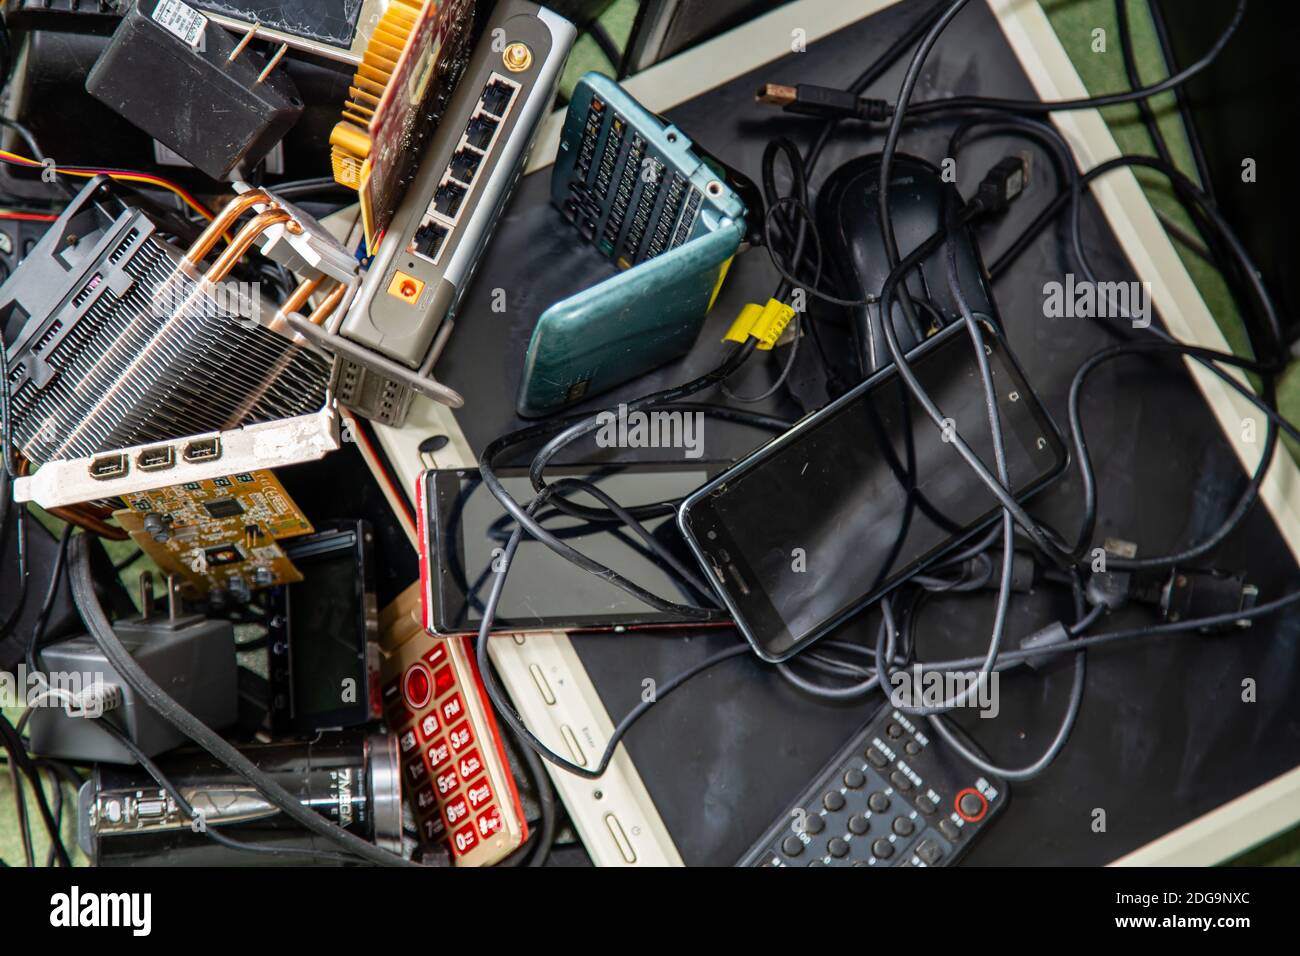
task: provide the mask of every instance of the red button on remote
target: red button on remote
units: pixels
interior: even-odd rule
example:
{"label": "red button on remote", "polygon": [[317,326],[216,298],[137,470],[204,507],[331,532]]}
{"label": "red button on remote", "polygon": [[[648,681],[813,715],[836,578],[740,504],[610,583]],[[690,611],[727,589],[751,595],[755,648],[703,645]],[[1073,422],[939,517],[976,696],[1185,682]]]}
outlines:
{"label": "red button on remote", "polygon": [[967,822],[972,823],[979,822],[985,815],[988,809],[987,799],[977,790],[973,788],[966,788],[956,794],[954,801],[954,807],[958,815]]}

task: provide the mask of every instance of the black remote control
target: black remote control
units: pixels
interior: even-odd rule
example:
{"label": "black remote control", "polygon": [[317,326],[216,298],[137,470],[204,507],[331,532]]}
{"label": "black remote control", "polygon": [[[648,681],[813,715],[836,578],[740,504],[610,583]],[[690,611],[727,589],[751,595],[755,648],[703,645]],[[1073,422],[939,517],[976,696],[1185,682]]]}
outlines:
{"label": "black remote control", "polygon": [[931,739],[922,731],[923,723],[885,705],[828,765],[782,818],[777,820],[743,857],[740,866],[945,866],[958,860],[1008,800],[1005,782],[983,774],[938,740]]}

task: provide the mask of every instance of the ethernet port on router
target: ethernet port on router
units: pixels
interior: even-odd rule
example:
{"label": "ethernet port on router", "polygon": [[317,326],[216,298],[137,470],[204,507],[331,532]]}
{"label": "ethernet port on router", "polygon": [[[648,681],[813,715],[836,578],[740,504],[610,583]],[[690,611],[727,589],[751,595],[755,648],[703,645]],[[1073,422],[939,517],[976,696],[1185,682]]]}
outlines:
{"label": "ethernet port on router", "polygon": [[472,183],[475,176],[484,158],[482,154],[469,149],[462,148],[452,157],[449,167],[450,173],[453,178],[467,184]]}
{"label": "ethernet port on router", "polygon": [[414,251],[419,254],[435,261],[442,246],[449,234],[449,230],[435,222],[426,222],[419,227],[414,236]]}
{"label": "ethernet port on router", "polygon": [[492,79],[485,88],[480,103],[484,111],[499,117],[503,116],[510,102],[514,89],[511,85],[499,79]]}
{"label": "ethernet port on router", "polygon": [[495,131],[499,125],[499,121],[489,116],[480,115],[473,118],[467,126],[465,135],[467,144],[479,150],[486,149]]}
{"label": "ethernet port on router", "polygon": [[448,180],[442,184],[435,193],[434,202],[434,207],[437,212],[449,219],[455,219],[466,195],[467,191],[464,187]]}

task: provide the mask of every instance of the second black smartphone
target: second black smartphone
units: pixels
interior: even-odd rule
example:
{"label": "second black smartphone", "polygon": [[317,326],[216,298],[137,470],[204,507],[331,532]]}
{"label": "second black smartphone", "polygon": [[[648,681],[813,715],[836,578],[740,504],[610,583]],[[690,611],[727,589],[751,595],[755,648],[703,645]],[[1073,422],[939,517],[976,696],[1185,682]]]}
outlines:
{"label": "second black smartphone", "polygon": [[[992,471],[994,462],[986,400],[972,341],[960,322],[935,335],[912,353],[908,364],[949,421],[941,430],[914,400],[892,364],[746,458],[691,495],[679,511],[679,525],[710,581],[759,656],[774,663],[788,658],[988,524],[998,512],[997,499],[960,456],[950,437],[956,431]],[[1069,458],[1059,433],[994,329],[985,325],[984,337],[1001,415],[1012,488],[1018,499],[1032,493],[1061,472]]]}

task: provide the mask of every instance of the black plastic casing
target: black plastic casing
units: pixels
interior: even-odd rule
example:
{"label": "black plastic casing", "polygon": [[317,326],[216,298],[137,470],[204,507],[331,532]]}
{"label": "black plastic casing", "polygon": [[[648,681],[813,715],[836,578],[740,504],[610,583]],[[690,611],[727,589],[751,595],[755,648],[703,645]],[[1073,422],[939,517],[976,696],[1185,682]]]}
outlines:
{"label": "black plastic casing", "polygon": [[238,43],[228,31],[207,19],[193,46],[152,18],[158,5],[172,0],[140,0],[128,11],[86,79],[86,91],[214,179],[224,179],[240,163],[256,164],[288,132],[302,112],[303,104],[290,77],[277,67],[259,82],[266,61],[247,48],[233,60],[228,59]]}
{"label": "black plastic casing", "polygon": [[[855,300],[879,297],[892,266],[885,250],[879,210],[880,153],[857,158],[836,169],[822,186],[817,201],[817,218],[830,266],[842,283],[843,294]],[[939,169],[926,161],[897,153],[891,166],[890,217],[900,256],[906,256],[943,227],[949,206],[961,208],[962,200],[953,183],[945,182]],[[943,326],[961,319],[961,311],[946,281],[947,251],[943,245],[910,273],[904,282],[914,299],[932,302],[934,311],[916,304],[919,321],[926,326]],[[975,316],[1001,328],[982,260],[969,225],[960,227],[955,238],[957,268],[962,287]],[[878,301],[852,308],[852,327],[864,378],[873,369],[869,342],[876,342],[875,368],[892,363],[885,342]],[[893,328],[904,354],[919,343],[896,295],[891,304]]]}
{"label": "black plastic casing", "polygon": [[[271,696],[271,727],[276,736],[315,735],[321,731],[361,726],[383,714],[379,688],[378,616],[371,528],[364,519],[319,523],[317,533],[283,543],[286,553],[304,575],[303,582],[278,586],[271,591],[268,662]],[[333,621],[333,630],[312,632],[294,624],[294,601],[308,602],[321,585],[313,581],[314,571],[323,561],[350,561],[355,570],[352,618]],[[355,681],[356,699],[329,710],[311,710],[294,692],[311,673],[308,662],[326,642],[355,648],[355,667],[350,672],[332,674],[331,681],[348,676]],[[330,682],[331,689],[338,690],[338,684]],[[315,680],[327,679],[317,673]]]}

